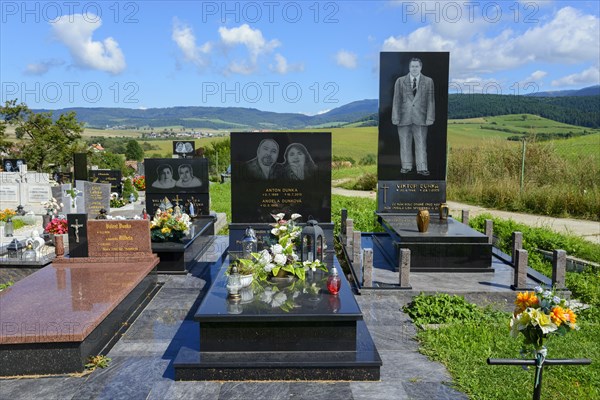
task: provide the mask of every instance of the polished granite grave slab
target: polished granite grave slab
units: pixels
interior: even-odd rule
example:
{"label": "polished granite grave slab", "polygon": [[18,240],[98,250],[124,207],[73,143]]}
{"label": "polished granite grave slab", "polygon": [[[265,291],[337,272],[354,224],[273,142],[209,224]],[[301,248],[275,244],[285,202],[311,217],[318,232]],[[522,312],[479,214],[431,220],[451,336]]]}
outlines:
{"label": "polished granite grave slab", "polygon": [[56,260],[52,265],[43,268],[0,293],[0,375],[52,374],[82,371],[88,356],[98,354],[111,340],[115,333],[156,285],[155,268],[159,261],[156,256],[151,255],[127,260],[107,258],[84,258]]}
{"label": "polished granite grave slab", "polygon": [[[194,316],[199,323],[199,351],[184,347],[180,350],[174,363],[176,380],[378,380],[381,360],[366,326],[362,320],[362,314],[345,277],[341,273],[342,287],[338,295],[331,295],[326,289],[327,275],[319,272],[308,275],[304,282],[293,279],[264,283],[257,282],[242,290],[240,302],[228,300],[226,271],[230,263],[228,258],[223,265]],[[340,266],[331,254],[329,265]]]}
{"label": "polished granite grave slab", "polygon": [[432,214],[427,232],[418,232],[416,220],[416,215],[403,215],[377,214],[378,221],[390,236],[393,242],[394,250],[394,260],[397,271],[400,248],[411,249],[411,272],[494,272],[491,267],[492,259],[492,246],[485,235],[449,217],[445,221]]}
{"label": "polished granite grave slab", "polygon": [[180,242],[152,242],[152,252],[157,254],[160,259],[160,262],[157,268],[157,272],[162,273],[184,274],[189,271],[195,262],[196,258],[200,256],[210,245],[213,241],[215,217],[209,216],[193,220],[189,235],[185,236]]}

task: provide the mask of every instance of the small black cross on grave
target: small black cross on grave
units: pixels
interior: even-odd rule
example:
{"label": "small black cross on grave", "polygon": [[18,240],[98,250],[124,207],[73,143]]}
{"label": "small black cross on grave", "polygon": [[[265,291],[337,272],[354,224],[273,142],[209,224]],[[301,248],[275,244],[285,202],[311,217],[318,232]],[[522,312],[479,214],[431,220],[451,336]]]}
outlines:
{"label": "small black cross on grave", "polygon": [[74,228],[76,240],[76,243],[79,243],[79,228],[81,228],[84,226],[81,224],[79,224],[78,219],[76,219],[74,224],[69,225],[73,228]]}

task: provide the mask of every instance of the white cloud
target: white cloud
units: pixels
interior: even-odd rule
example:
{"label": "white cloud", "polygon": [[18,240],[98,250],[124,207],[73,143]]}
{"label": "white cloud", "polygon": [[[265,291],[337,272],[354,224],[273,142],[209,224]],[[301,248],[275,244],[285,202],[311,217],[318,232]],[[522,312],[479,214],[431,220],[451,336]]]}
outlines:
{"label": "white cloud", "polygon": [[201,46],[197,46],[196,42],[196,38],[192,29],[188,26],[182,23],[175,17],[173,21],[172,39],[177,45],[182,52],[185,60],[193,63],[200,68],[204,67],[208,64],[209,60],[207,56],[212,50],[212,45],[210,42],[206,42]]}
{"label": "white cloud", "polygon": [[219,27],[219,33],[223,44],[230,47],[238,45],[242,45],[246,47],[250,55],[250,60],[253,64],[256,63],[258,57],[263,54],[268,53],[280,45],[280,42],[276,39],[267,42],[259,29],[251,29],[248,24],[244,24],[239,27],[228,29],[224,27]]}
{"label": "white cloud", "polygon": [[544,78],[547,74],[547,72],[539,70],[535,70],[530,76],[525,79],[525,81],[531,81],[529,80],[538,81]]}
{"label": "white cloud", "polygon": [[277,52],[274,57],[275,61],[275,64],[270,64],[269,66],[270,70],[282,75],[292,72],[304,71],[304,65],[301,63],[296,63],[290,64],[284,56]]}
{"label": "white cloud", "polygon": [[95,15],[89,13],[85,15],[81,14],[67,15],[61,17],[51,24],[55,37],[64,44],[68,49],[76,64],[81,67],[94,69],[108,72],[114,74],[120,74],[126,67],[125,57],[119,46],[118,42],[110,36],[102,41],[94,41],[92,36],[95,30],[102,26],[101,18]]}
{"label": "white cloud", "polygon": [[65,63],[63,60],[53,59],[46,60],[36,63],[32,63],[27,65],[25,69],[24,73],[28,75],[43,75],[48,72],[51,68],[63,65]]}
{"label": "white cloud", "polygon": [[520,66],[530,62],[575,63],[596,60],[600,49],[600,43],[597,39],[600,25],[598,16],[586,15],[580,11],[570,7],[566,7],[557,11],[551,20],[519,34],[507,29],[492,37],[486,37],[484,31],[476,33],[464,22],[456,25],[462,33],[458,35],[450,35],[447,29],[455,25],[443,23],[435,24],[419,28],[407,35],[392,36],[385,40],[382,47],[384,51],[449,51],[451,55],[451,73],[454,77],[463,78],[473,74],[490,73]]}
{"label": "white cloud", "polygon": [[577,86],[588,85],[596,85],[600,83],[600,70],[598,66],[593,66],[583,71],[569,75],[553,81],[550,83],[554,87]]}
{"label": "white cloud", "polygon": [[337,65],[350,69],[355,69],[357,66],[357,54],[344,50],[339,50],[336,55],[336,61]]}

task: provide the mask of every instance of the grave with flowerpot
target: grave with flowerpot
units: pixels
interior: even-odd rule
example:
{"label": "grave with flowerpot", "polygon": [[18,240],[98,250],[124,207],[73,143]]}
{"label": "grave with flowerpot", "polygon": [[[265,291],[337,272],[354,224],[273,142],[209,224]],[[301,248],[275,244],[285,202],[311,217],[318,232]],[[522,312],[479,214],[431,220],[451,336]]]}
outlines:
{"label": "grave with flowerpot", "polygon": [[[199,325],[198,349],[182,347],[174,362],[175,380],[378,380],[382,363],[349,284],[343,273],[339,274],[339,294],[332,294],[327,287],[328,277],[335,267],[341,271],[333,250],[333,226],[330,213],[331,195],[331,135],[327,133],[235,133],[231,135],[232,167],[232,223],[230,227],[229,254],[223,263],[215,264],[211,270],[212,284],[199,307],[192,312]],[[291,160],[297,149],[305,151],[304,160],[315,164],[304,170],[302,181],[284,173],[286,160]],[[254,281],[249,287],[242,287],[237,271],[230,268],[231,264],[245,262],[255,265]],[[274,173],[265,173],[263,180],[254,167],[261,156]],[[249,243],[254,255],[249,259],[243,251]],[[262,146],[266,143],[273,155],[265,156]],[[243,237],[253,231],[254,237]]]}

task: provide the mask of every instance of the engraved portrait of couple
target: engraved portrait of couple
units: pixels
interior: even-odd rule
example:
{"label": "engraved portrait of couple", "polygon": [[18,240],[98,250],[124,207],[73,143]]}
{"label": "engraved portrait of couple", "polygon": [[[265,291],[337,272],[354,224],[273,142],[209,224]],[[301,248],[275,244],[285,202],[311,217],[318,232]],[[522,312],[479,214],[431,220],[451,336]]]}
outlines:
{"label": "engraved portrait of couple", "polygon": [[279,144],[274,139],[266,138],[261,141],[257,148],[256,157],[248,161],[244,165],[244,174],[246,178],[257,180],[284,180],[299,181],[308,180],[316,174],[317,166],[310,154],[302,143],[293,143],[289,144],[283,153],[283,163],[278,162],[280,151]]}

